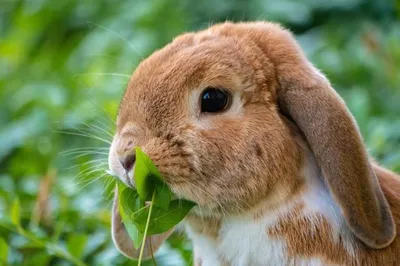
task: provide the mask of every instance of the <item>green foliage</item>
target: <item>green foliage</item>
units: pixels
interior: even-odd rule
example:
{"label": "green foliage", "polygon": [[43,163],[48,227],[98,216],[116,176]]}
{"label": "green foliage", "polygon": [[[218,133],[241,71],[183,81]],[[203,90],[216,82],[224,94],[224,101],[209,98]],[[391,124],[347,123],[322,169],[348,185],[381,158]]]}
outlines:
{"label": "green foliage", "polygon": [[3,238],[0,238],[0,263],[4,263],[7,262],[8,254],[8,246],[6,242]]}
{"label": "green foliage", "polygon": [[[112,180],[106,173],[108,147],[113,133],[118,104],[131,73],[141,60],[182,32],[203,28],[212,23],[228,20],[274,20],[282,23],[293,31],[311,61],[328,76],[335,88],[345,100],[356,119],[371,154],[386,167],[400,172],[400,34],[400,6],[393,1],[348,0],[344,1],[279,0],[189,1],[166,0],[144,1],[66,0],[54,1],[44,0],[32,1],[0,1],[0,240],[0,255],[7,253],[7,265],[70,265],[82,263],[89,265],[133,265],[120,254],[113,245],[110,235]],[[192,265],[191,244],[180,234],[174,234],[156,255],[157,265]]]}
{"label": "green foliage", "polygon": [[163,180],[162,176],[150,158],[137,146],[135,149],[136,158],[135,167],[135,178],[136,190],[126,187],[121,181],[117,181],[118,185],[118,206],[121,213],[121,217],[134,244],[134,248],[139,248],[148,235],[160,234],[165,232],[177,225],[188,213],[196,204],[187,200],[177,199],[171,201],[172,193],[167,185]]}
{"label": "green foliage", "polygon": [[143,233],[140,232],[134,222],[134,218],[137,211],[144,208],[148,208],[149,206],[144,207],[140,207],[140,202],[138,199],[138,195],[136,191],[129,189],[125,187],[119,183],[118,186],[118,194],[119,198],[118,205],[121,217],[129,235],[133,242],[135,248],[139,248],[143,240]]}
{"label": "green foliage", "polygon": [[68,236],[67,245],[67,249],[69,253],[73,256],[77,258],[81,258],[85,249],[87,242],[88,236],[83,234],[71,234]]}
{"label": "green foliage", "polygon": [[136,147],[135,150],[136,159],[135,166],[135,182],[139,198],[143,201],[147,201],[152,200],[152,196],[155,191],[156,195],[154,199],[154,204],[157,206],[167,210],[171,200],[172,193],[164,182],[162,177],[160,173],[154,164],[151,160],[140,148],[141,147]]}
{"label": "green foliage", "polygon": [[11,211],[10,215],[12,223],[16,226],[20,226],[20,204],[18,199],[15,199],[11,207]]}
{"label": "green foliage", "polygon": [[[162,208],[158,207],[154,204],[149,225],[148,226],[148,234],[150,235],[159,234],[167,231],[172,228],[180,222],[188,213],[195,205],[194,203],[189,201],[176,199],[176,200],[171,201],[169,208],[166,210]],[[147,208],[137,214],[134,220],[138,227],[140,231],[144,231],[146,226],[146,220],[150,213]]]}

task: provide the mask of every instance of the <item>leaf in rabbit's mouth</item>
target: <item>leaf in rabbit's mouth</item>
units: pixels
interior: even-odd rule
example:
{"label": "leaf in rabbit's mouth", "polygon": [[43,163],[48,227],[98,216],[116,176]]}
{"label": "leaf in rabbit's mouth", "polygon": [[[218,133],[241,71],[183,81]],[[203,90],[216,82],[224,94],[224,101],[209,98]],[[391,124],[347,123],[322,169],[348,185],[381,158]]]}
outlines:
{"label": "leaf in rabbit's mouth", "polygon": [[[176,199],[172,199],[173,194],[165,182],[162,176],[150,158],[138,147],[136,147],[135,178],[136,190],[128,187],[117,178],[118,198],[118,206],[122,220],[133,242],[136,249],[140,247],[145,240],[147,235],[159,234],[167,231],[173,227],[181,221],[196,204],[188,200]],[[139,261],[141,261],[144,245],[142,245]]]}

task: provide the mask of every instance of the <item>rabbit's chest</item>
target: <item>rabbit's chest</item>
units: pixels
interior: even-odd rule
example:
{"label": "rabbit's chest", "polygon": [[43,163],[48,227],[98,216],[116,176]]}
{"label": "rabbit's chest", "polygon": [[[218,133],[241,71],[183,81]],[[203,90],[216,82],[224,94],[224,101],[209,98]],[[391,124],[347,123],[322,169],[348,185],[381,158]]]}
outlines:
{"label": "rabbit's chest", "polygon": [[239,221],[221,225],[218,238],[205,234],[198,234],[189,228],[188,230],[193,242],[196,261],[202,266],[231,265],[265,265],[265,261],[269,261],[271,265],[279,265],[283,258],[284,254],[284,246],[279,240],[269,238],[265,230],[266,228],[259,224],[247,224]]}
{"label": "rabbit's chest", "polygon": [[[268,233],[270,228],[274,226],[274,221],[252,222],[248,222],[241,220],[227,222],[221,225],[218,231],[218,235],[202,234],[197,231],[189,225],[187,225],[187,231],[193,242],[196,264],[196,266],[253,266],[278,265],[288,265],[293,258],[288,257],[286,243],[278,238],[272,236]],[[321,265],[320,260],[310,259],[312,260],[298,258],[295,265]]]}
{"label": "rabbit's chest", "polygon": [[310,193],[298,200],[273,212],[261,212],[257,215],[249,215],[241,217],[226,217],[218,221],[213,220],[202,217],[191,217],[186,222],[187,232],[193,243],[195,256],[198,265],[205,266],[215,266],[219,265],[228,266],[303,265],[326,265],[324,258],[331,258],[335,260],[337,256],[330,255],[329,251],[334,251],[340,256],[354,253],[351,246],[341,246],[340,241],[351,243],[351,239],[346,238],[346,232],[342,236],[343,224],[337,207],[333,205],[329,197],[321,192],[314,194]]}

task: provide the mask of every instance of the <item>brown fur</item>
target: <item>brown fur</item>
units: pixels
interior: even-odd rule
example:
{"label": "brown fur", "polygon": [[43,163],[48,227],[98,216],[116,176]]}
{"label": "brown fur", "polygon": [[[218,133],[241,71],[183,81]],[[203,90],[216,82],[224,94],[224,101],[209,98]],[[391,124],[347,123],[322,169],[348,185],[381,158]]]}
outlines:
{"label": "brown fur", "polygon": [[[251,23],[227,23],[216,25],[204,31],[184,34],[142,62],[133,75],[121,103],[117,124],[117,132],[110,154],[110,166],[121,176],[125,176],[117,159],[125,156],[131,144],[141,147],[153,160],[174,192],[180,197],[195,201],[203,212],[218,214],[243,214],[262,202],[268,202],[270,207],[286,201],[297,193],[304,183],[300,173],[303,161],[302,149],[298,145],[288,120],[292,120],[302,133],[316,159],[335,202],[339,205],[348,226],[366,252],[357,253],[361,260],[376,253],[378,257],[386,257],[389,263],[400,253],[396,236],[392,213],[398,224],[399,195],[387,188],[387,181],[382,181],[382,170],[376,168],[381,182],[381,187],[371,166],[357,126],[343,102],[323,75],[318,72],[305,57],[290,33],[275,24],[264,22]],[[233,96],[232,108],[223,113],[214,115],[199,113],[197,95],[208,86],[228,89]],[[277,228],[272,234],[286,236],[292,253],[311,255],[307,241],[316,241],[322,245],[329,245],[327,235],[329,225],[319,218],[322,231],[319,239],[298,238],[287,222],[293,225],[306,226],[300,218],[282,222],[282,229]],[[327,260],[334,260],[336,252],[322,256]],[[330,247],[340,253],[340,247]],[[205,233],[214,235],[214,229]],[[374,250],[388,246],[385,250]],[[399,185],[399,181],[389,181]],[[291,243],[297,239],[299,244]],[[303,236],[307,236],[305,227]]]}
{"label": "brown fur", "polygon": [[[324,176],[332,194],[340,206],[353,233],[364,242],[373,247],[384,247],[391,243],[395,235],[394,223],[387,202],[384,197],[369,163],[366,151],[356,125],[343,102],[331,87],[326,78],[319,74],[307,60],[289,33],[276,25],[260,23],[230,25],[216,26],[219,34],[231,37],[236,36],[240,38],[252,40],[274,64],[279,87],[277,91],[280,104],[283,112],[289,115],[303,132],[322,170]],[[361,188],[359,184],[364,184]]]}
{"label": "brown fur", "polygon": [[[211,41],[204,37],[205,33],[187,34],[179,37],[172,43],[154,54],[140,65],[134,74],[122,101],[117,123],[117,131],[121,131],[127,122],[133,121],[141,131],[134,139],[155,162],[172,188],[178,195],[195,201],[203,207],[238,212],[255,205],[279,186],[290,193],[296,185],[296,175],[300,166],[300,156],[288,129],[281,119],[275,103],[276,97],[273,89],[277,86],[272,65],[267,58],[259,57],[260,51],[244,50],[246,41],[231,45],[234,39],[225,38]],[[192,124],[190,113],[181,110],[187,103],[187,92],[198,86],[219,86],[239,92],[246,108],[246,112],[242,118],[217,116],[209,118],[213,126],[212,130],[202,130]],[[124,150],[123,140],[122,145],[118,145],[117,152]],[[174,146],[172,140],[180,141],[180,146]],[[167,134],[174,137],[170,140],[166,139]],[[260,148],[256,153],[254,144]],[[246,180],[241,176],[252,176]],[[262,89],[267,86],[271,91]],[[219,198],[217,206],[215,197]],[[254,145],[248,146],[249,141]]]}
{"label": "brown fur", "polygon": [[[335,243],[332,239],[332,230],[331,226],[322,215],[316,215],[313,217],[306,217],[301,214],[302,205],[296,205],[289,214],[282,217],[279,224],[275,227],[269,230],[267,233],[279,239],[284,239],[287,244],[288,253],[293,259],[294,264],[296,264],[296,258],[307,257],[319,258],[327,265],[364,265],[368,266],[383,265],[398,265],[400,258],[400,235],[398,232],[394,241],[387,248],[378,250],[370,248],[359,242],[354,247],[354,256],[347,251],[344,247],[344,238]],[[400,209],[398,208],[400,193],[400,177],[377,165],[373,166],[391,208],[397,228],[400,226]]]}
{"label": "brown fur", "polygon": [[217,240],[219,236],[219,232],[221,224],[221,219],[216,217],[203,217],[198,215],[192,214],[191,214],[186,217],[186,222],[189,223],[192,228],[199,234],[204,235],[210,238],[210,239]]}

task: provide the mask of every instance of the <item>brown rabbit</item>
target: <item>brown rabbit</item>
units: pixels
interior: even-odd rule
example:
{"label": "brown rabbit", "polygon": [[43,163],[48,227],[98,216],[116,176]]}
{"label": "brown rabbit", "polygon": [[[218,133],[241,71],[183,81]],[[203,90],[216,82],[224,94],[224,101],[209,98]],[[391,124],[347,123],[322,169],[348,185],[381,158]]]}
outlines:
{"label": "brown rabbit", "polygon": [[[356,124],[343,101],[331,86],[329,82],[306,58],[290,32],[275,24],[267,22],[243,23],[226,22],[196,33],[188,33],[178,37],[171,43],[142,62],[133,74],[120,106],[116,133],[109,154],[109,168],[129,186],[134,186],[133,170],[135,161],[133,146],[140,146],[153,160],[171,188],[178,197],[194,201],[198,204],[184,221],[185,228],[193,242],[195,263],[201,265],[400,265],[400,238],[396,231],[400,221],[400,177],[376,165],[368,156]],[[136,257],[138,253],[133,247],[114,204],[113,217],[113,239],[119,250],[129,257]],[[154,252],[171,232],[151,237]],[[149,241],[146,248],[146,255],[150,255]]]}

